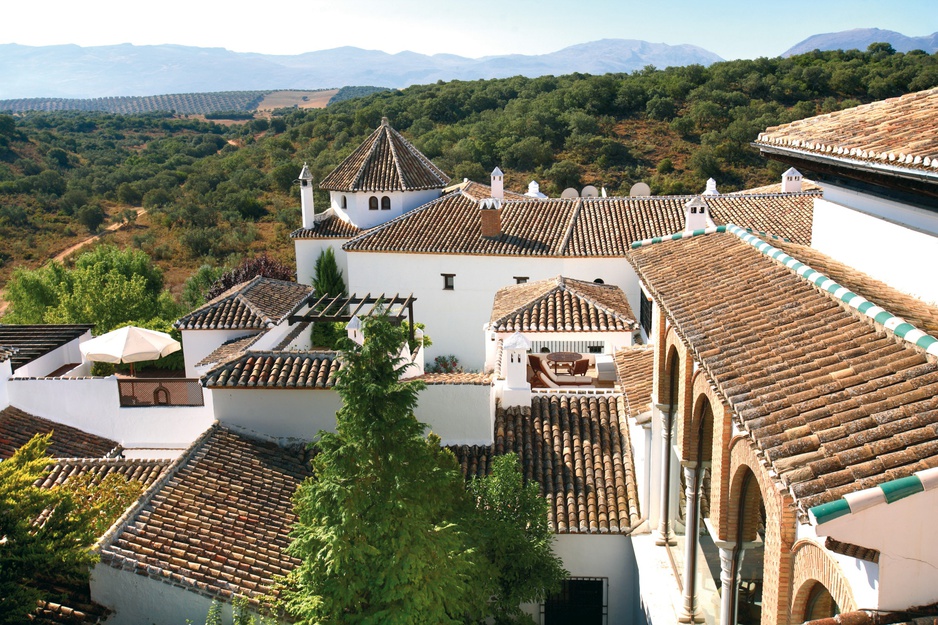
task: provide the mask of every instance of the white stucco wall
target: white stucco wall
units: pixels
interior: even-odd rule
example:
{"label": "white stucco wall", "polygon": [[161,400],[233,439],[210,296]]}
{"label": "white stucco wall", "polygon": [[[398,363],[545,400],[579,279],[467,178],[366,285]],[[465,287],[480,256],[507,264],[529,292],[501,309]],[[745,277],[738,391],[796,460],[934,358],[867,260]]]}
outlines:
{"label": "white stucco wall", "polygon": [[[843,576],[848,582],[857,605],[865,607],[879,605],[879,566],[875,563],[827,551],[831,558],[836,561]],[[798,540],[807,540],[813,542],[826,551],[824,536],[818,536],[813,525],[799,523],[797,530]]]}
{"label": "white stucco wall", "polygon": [[[132,572],[119,570],[106,564],[98,563],[93,569],[90,583],[91,597],[93,601],[114,611],[105,622],[109,625],[184,625],[188,618],[193,623],[203,623],[212,603],[210,599],[198,593]],[[231,622],[231,604],[222,604],[224,622]]]}
{"label": "white stucco wall", "polygon": [[[600,278],[623,289],[635,314],[638,309],[638,281],[633,269],[624,258],[533,258],[498,256],[467,256],[424,254],[399,254],[352,252],[348,254],[349,268],[349,292],[368,293],[413,293],[417,300],[414,306],[416,320],[425,324],[427,333],[434,342],[425,355],[429,365],[437,355],[454,354],[467,369],[481,370],[484,364],[485,352],[483,325],[489,321],[495,293],[498,289],[515,283],[514,276],[526,276],[532,281],[550,278],[558,275],[588,281]],[[454,290],[443,290],[443,274],[455,274]]]}
{"label": "white stucco wall", "polygon": [[217,389],[212,389],[216,420],[239,429],[257,432],[264,436],[287,441],[313,441],[320,430],[335,431],[335,414],[341,406],[341,399],[334,390],[242,389]]}
{"label": "white stucco wall", "polygon": [[[365,229],[384,223],[428,202],[440,197],[441,189],[430,189],[419,191],[391,191],[346,193],[330,191],[330,207],[338,212],[342,210],[341,201],[344,196],[348,205],[345,211],[351,222],[360,228]],[[386,196],[390,198],[390,210],[381,210],[381,199]],[[369,200],[372,196],[378,198],[378,210],[369,210]]]}
{"label": "white stucco wall", "polygon": [[418,420],[429,425],[431,431],[437,434],[445,445],[488,445],[493,442],[494,422],[494,399],[493,390],[490,385],[429,385],[420,393],[415,415]]}
{"label": "white stucco wall", "polygon": [[938,302],[938,281],[934,280],[931,261],[938,256],[938,213],[932,212],[825,184],[824,199],[815,199],[812,235],[812,246],[830,256],[878,279],[904,292],[912,294],[930,303]]}
{"label": "white stucco wall", "polygon": [[8,383],[9,403],[27,413],[115,440],[126,447],[185,447],[193,441],[213,423],[211,397],[205,396],[206,405],[199,407],[164,406],[156,407],[120,407],[117,377],[110,376],[101,378],[87,378],[11,379]]}
{"label": "white stucco wall", "polygon": [[349,239],[294,239],[297,275],[297,283],[311,285],[315,274],[315,265],[320,255],[325,248],[329,247],[333,249],[337,265],[342,273],[344,279],[348,285],[348,265],[347,254],[341,247]]}
{"label": "white stucco wall", "polygon": [[[608,625],[633,625],[644,622],[639,594],[635,554],[629,537],[619,535],[566,534],[555,536],[553,550],[562,560],[571,577],[608,577]],[[539,618],[540,605],[523,605],[524,610],[533,616],[536,622],[541,622]]]}
{"label": "white stucco wall", "polygon": [[45,376],[63,366],[67,364],[80,363],[84,360],[79,347],[80,343],[91,338],[91,332],[87,331],[81,336],[18,368],[13,374],[17,377],[40,377]]}
{"label": "white stucco wall", "polygon": [[885,610],[899,610],[914,606],[938,602],[938,542],[932,539],[935,510],[938,510],[938,489],[917,493],[889,504],[880,504],[859,512],[840,517],[818,526],[817,533],[822,536],[830,536],[841,541],[876,549],[881,552],[878,569],[879,602],[873,607]]}
{"label": "white stucco wall", "polygon": [[200,377],[200,372],[195,365],[227,341],[257,333],[257,330],[181,330],[182,345],[184,356],[186,377],[195,378]]}

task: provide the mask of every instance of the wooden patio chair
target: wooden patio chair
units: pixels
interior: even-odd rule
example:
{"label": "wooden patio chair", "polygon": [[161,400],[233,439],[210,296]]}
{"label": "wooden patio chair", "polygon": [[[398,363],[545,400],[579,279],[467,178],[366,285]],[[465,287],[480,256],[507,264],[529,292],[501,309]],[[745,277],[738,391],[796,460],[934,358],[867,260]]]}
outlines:
{"label": "wooden patio chair", "polygon": [[576,376],[585,376],[589,367],[590,362],[589,359],[582,359],[574,362],[571,372],[571,375]]}

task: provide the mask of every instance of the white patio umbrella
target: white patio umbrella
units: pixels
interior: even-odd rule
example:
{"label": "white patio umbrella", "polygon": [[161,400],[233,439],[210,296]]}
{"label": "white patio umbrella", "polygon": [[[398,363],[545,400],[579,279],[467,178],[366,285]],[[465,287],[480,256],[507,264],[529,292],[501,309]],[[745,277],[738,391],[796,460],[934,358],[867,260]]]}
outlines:
{"label": "white patio umbrella", "polygon": [[157,359],[181,350],[181,344],[169,335],[165,333],[132,326],[126,326],[99,336],[80,344],[80,350],[84,357],[93,361],[113,363],[130,363],[132,376],[134,374],[133,363],[137,362]]}

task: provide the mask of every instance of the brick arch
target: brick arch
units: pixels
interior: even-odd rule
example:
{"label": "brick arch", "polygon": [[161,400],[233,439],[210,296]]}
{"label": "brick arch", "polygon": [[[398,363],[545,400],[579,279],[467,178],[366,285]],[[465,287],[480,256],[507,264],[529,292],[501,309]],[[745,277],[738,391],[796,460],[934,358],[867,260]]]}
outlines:
{"label": "brick arch", "polygon": [[[793,501],[790,496],[777,490],[768,473],[759,461],[752,441],[747,436],[737,436],[731,441],[729,483],[729,495],[726,519],[726,531],[720,534],[736,541],[740,503],[746,503],[743,530],[744,541],[754,535],[759,511],[754,507],[760,498],[766,510],[766,524],[763,566],[763,623],[789,623],[789,603],[791,594],[792,550],[796,534],[796,515]],[[747,473],[752,476],[744,493]]]}
{"label": "brick arch", "polygon": [[[692,383],[694,372],[694,359],[684,343],[673,327],[667,333],[665,343],[665,364],[662,370],[665,375],[665,382],[662,395],[668,398],[661,402],[672,405],[675,419],[675,442],[678,448],[678,455],[682,458],[688,458],[686,451],[692,448],[696,449],[696,436],[690,427],[691,413]],[[671,377],[671,354],[676,354],[678,364],[676,397],[671,397],[670,387]]]}
{"label": "brick arch", "polygon": [[792,548],[792,622],[801,623],[808,617],[805,613],[809,597],[817,584],[823,586],[830,594],[842,613],[857,610],[856,602],[850,585],[844,576],[840,566],[827,550],[811,540],[800,540]]}
{"label": "brick arch", "polygon": [[[730,450],[733,437],[731,411],[725,404],[702,369],[698,370],[693,379],[693,400],[695,422],[699,419],[704,402],[708,403],[712,415],[711,436],[711,445],[708,458],[711,463],[710,492],[710,521],[718,532],[724,532],[727,525],[729,490],[729,482]],[[722,540],[731,540],[728,536],[720,533],[718,537]],[[699,427],[695,427],[695,431],[699,431]]]}

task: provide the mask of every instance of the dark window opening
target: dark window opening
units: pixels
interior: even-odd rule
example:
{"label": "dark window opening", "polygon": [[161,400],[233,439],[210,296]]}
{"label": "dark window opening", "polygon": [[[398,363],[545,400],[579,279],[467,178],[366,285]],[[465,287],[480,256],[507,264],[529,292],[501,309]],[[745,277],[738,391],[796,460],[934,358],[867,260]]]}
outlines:
{"label": "dark window opening", "polygon": [[564,580],[561,590],[548,596],[543,606],[542,621],[543,625],[603,625],[607,622],[608,604],[608,580],[604,578],[572,578]]}
{"label": "dark window opening", "polygon": [[381,209],[384,210],[390,210],[391,208],[391,202],[390,197],[384,195],[381,199]]}
{"label": "dark window opening", "polygon": [[603,346],[601,345],[592,345],[588,346],[588,353],[593,354],[602,354],[603,352]]}
{"label": "dark window opening", "polygon": [[641,327],[645,330],[646,336],[651,337],[652,315],[652,302],[650,298],[645,295],[644,291],[640,291],[640,321]]}
{"label": "dark window opening", "polygon": [[527,283],[529,279],[529,277],[523,276],[514,276],[514,278],[516,282],[516,284],[520,284]]}
{"label": "dark window opening", "polygon": [[343,209],[347,209],[347,196],[343,195],[341,198],[341,208]]}
{"label": "dark window opening", "polygon": [[441,274],[444,279],[444,283],[443,290],[454,290],[454,280],[455,274]]}
{"label": "dark window opening", "polygon": [[373,196],[369,198],[369,210],[378,210],[378,198],[375,196]]}

